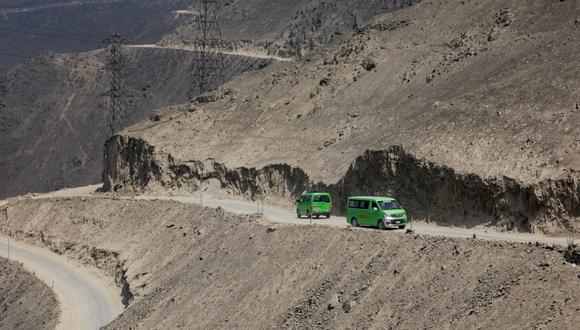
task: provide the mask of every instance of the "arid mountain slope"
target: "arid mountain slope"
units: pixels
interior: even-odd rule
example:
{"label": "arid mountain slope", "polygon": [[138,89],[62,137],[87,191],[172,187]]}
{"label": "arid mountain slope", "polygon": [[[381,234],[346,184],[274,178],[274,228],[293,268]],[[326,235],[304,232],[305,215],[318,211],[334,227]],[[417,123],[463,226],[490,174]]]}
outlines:
{"label": "arid mountain slope", "polygon": [[[421,0],[337,0],[333,1],[319,0],[297,0],[293,1],[279,0],[230,0],[222,2],[223,8],[220,14],[220,22],[224,38],[230,41],[249,41],[256,47],[266,51],[270,54],[285,57],[300,57],[320,47],[339,40],[367,22],[374,16],[407,7],[419,2]],[[175,33],[167,37],[174,42],[188,42],[194,35],[193,30],[187,24],[177,29]]]}
{"label": "arid mountain slope", "polygon": [[[183,22],[172,11],[186,8],[192,2],[188,0],[174,0],[170,1],[158,0],[143,1],[139,0],[61,0],[57,1],[37,0],[18,1],[8,0],[1,0],[0,5],[0,49],[6,52],[28,56],[35,56],[46,50],[62,53],[87,51],[100,48],[104,39],[112,33],[118,32],[123,34],[137,43],[149,43],[158,41],[162,36],[172,31]],[[13,65],[18,58],[4,56],[0,56],[0,69]]]}
{"label": "arid mountain slope", "polygon": [[[461,198],[470,200],[453,210],[454,218],[466,217],[474,211],[483,217],[502,218],[506,209],[514,227],[530,228],[530,216],[515,209],[541,209],[543,221],[564,219],[569,230],[576,227],[580,214],[579,189],[580,151],[580,67],[576,54],[580,52],[578,8],[574,1],[487,1],[427,2],[382,16],[365,28],[333,46],[298,63],[279,63],[260,72],[246,74],[226,85],[216,103],[179,106],[163,115],[174,119],[157,123],[140,123],[124,134],[138,139],[150,157],[141,154],[129,160],[113,156],[134,153],[135,139],[112,143],[105,175],[124,173],[122,181],[111,177],[111,187],[144,186],[154,188],[154,181],[170,187],[195,190],[198,185],[187,185],[194,172],[212,172],[194,162],[210,159],[228,168],[256,168],[283,163],[303,170],[312,181],[333,184],[342,179],[354,160],[367,149],[384,150],[399,146],[408,154],[427,163],[416,168],[402,167],[402,177],[408,187],[418,187],[405,201],[414,205],[422,204],[434,216],[447,216],[445,210]],[[391,185],[366,186],[357,186],[359,192],[402,192]],[[423,186],[421,173],[442,167],[440,177],[433,176],[433,188]],[[489,197],[460,195],[464,191],[490,188]],[[140,159],[143,171],[129,173],[124,165],[138,166]],[[147,182],[139,181],[147,171],[154,173]]]}
{"label": "arid mountain slope", "polygon": [[23,269],[19,263],[5,259],[0,257],[0,308],[2,311],[0,314],[0,329],[54,329],[58,322],[59,309],[55,293],[45,284]]}
{"label": "arid mountain slope", "polygon": [[[0,49],[8,50],[18,55],[35,56],[46,50],[62,53],[87,51],[99,48],[101,41],[114,32],[122,33],[134,43],[154,43],[166,36],[173,40],[187,40],[193,33],[190,23],[195,13],[191,8],[197,2],[190,0],[83,0],[79,1],[65,0],[56,2],[44,0],[21,1],[3,0],[0,4]],[[410,5],[420,0],[343,0],[337,1],[307,0],[290,1],[280,0],[219,0],[222,9],[220,15],[221,30],[227,40],[245,40],[276,55],[291,56],[303,54],[317,47],[339,39],[345,34],[353,30],[355,25],[362,24],[375,15]],[[21,60],[17,57],[0,55],[0,71]]]}
{"label": "arid mountain slope", "polygon": [[[30,61],[11,70],[0,85],[0,173],[0,196],[54,190],[62,187],[84,185],[98,182],[101,170],[103,141],[111,134],[108,128],[108,110],[104,93],[109,89],[103,62],[104,56],[101,50],[73,55],[48,55]],[[153,109],[179,103],[188,102],[189,84],[191,79],[189,71],[193,57],[193,52],[169,49],[141,48],[127,48],[127,110],[120,118],[119,127],[124,127],[150,117]],[[238,56],[226,56],[226,79],[241,72],[266,66],[271,60]]]}
{"label": "arid mountain slope", "polygon": [[[12,64],[16,61],[24,61],[23,65],[0,77],[0,136],[2,143],[0,160],[1,178],[5,184],[0,186],[0,196],[14,195],[30,191],[39,192],[67,186],[85,185],[96,181],[100,171],[98,154],[105,139],[102,103],[103,83],[101,58],[93,53],[74,55],[55,55],[55,53],[101,48],[101,40],[113,32],[121,32],[133,43],[155,43],[164,35],[169,35],[177,26],[192,19],[191,1],[93,0],[50,2],[44,0],[10,1],[0,3],[0,29],[7,28],[0,35],[0,48],[10,51],[7,55],[36,55],[40,50],[51,49],[45,55],[30,60],[0,55]],[[352,31],[355,18],[362,23],[374,15],[414,4],[415,0],[398,1],[390,0],[328,2],[324,1],[305,1],[253,0],[249,1],[224,1],[221,13],[222,30],[226,39],[234,40],[232,48],[244,47],[243,51],[250,54],[255,53],[257,44],[262,55],[268,52],[291,56],[333,41],[339,40],[346,32]],[[186,53],[173,50],[142,50],[143,55],[150,51],[155,59],[145,55],[132,58],[134,71],[127,84],[134,89],[134,108],[121,123],[123,127],[148,117],[151,109],[186,102],[189,79],[185,76],[189,65],[174,58]],[[264,67],[267,61],[239,59],[239,63],[228,63],[235,66],[228,75],[232,76],[251,67]],[[181,29],[179,36],[192,32],[192,27]],[[172,44],[170,37],[164,44]]]}
{"label": "arid mountain slope", "polygon": [[347,230],[318,226],[297,226],[261,223],[256,217],[234,215],[218,210],[185,205],[173,202],[86,198],[32,200],[9,204],[2,231],[94,265],[107,271],[115,256],[123,263],[115,269],[125,274],[126,292],[133,297],[125,312],[109,325],[108,329],[140,328],[145,329],[393,329],[444,328],[448,329],[495,328],[574,329],[580,320],[580,291],[578,270],[553,247],[428,237],[367,229]]}

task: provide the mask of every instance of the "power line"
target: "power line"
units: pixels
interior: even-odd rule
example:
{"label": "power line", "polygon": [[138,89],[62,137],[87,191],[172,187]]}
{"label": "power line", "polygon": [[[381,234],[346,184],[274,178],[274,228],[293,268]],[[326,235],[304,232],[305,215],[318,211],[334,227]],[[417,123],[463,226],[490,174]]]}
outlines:
{"label": "power line", "polygon": [[195,18],[195,38],[193,42],[195,53],[195,57],[191,68],[192,74],[192,78],[190,90],[190,96],[193,97],[197,93],[202,94],[211,90],[222,84],[224,79],[224,61],[223,46],[224,44],[218,22],[219,5],[217,0],[198,0],[195,10],[199,13]]}
{"label": "power line", "polygon": [[9,22],[9,23],[22,26],[30,27],[43,30],[54,32],[67,34],[74,35],[91,38],[98,38],[97,36],[81,33],[68,31],[57,29],[35,25],[28,23],[17,22],[9,19],[4,19],[3,21]]}
{"label": "power line", "polygon": [[91,43],[99,43],[99,41],[98,40],[94,40],[75,38],[71,38],[67,37],[48,34],[41,33],[22,30],[11,28],[4,27],[0,27],[0,30],[2,30],[20,33],[27,34],[42,36],[46,37],[62,39],[75,41]]}
{"label": "power line", "polygon": [[115,132],[116,124],[119,116],[123,115],[124,107],[125,86],[126,60],[123,51],[127,40],[117,33],[115,33],[105,40],[103,41],[109,51],[109,54],[105,68],[108,72],[110,89],[104,95],[109,97],[109,110],[110,114],[109,119],[109,125],[112,136]]}

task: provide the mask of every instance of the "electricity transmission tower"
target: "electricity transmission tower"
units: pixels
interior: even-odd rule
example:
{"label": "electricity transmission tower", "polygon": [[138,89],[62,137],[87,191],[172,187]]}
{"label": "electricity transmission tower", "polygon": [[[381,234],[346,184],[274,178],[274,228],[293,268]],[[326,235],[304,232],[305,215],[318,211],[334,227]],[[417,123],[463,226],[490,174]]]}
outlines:
{"label": "electricity transmission tower", "polygon": [[202,94],[211,90],[223,83],[224,75],[224,56],[223,51],[224,45],[221,32],[219,27],[218,18],[219,7],[218,0],[198,0],[195,6],[196,14],[194,23],[195,35],[193,42],[195,53],[195,57],[190,71],[192,74],[190,93],[191,98],[198,93]]}
{"label": "electricity transmission tower", "polygon": [[109,80],[109,89],[105,94],[109,99],[109,127],[112,135],[114,134],[117,127],[118,118],[123,115],[125,102],[124,103],[124,98],[126,90],[125,80],[126,72],[126,59],[123,51],[127,40],[117,33],[113,33],[110,37],[103,41],[106,45],[108,52],[108,56],[105,67],[107,71]]}

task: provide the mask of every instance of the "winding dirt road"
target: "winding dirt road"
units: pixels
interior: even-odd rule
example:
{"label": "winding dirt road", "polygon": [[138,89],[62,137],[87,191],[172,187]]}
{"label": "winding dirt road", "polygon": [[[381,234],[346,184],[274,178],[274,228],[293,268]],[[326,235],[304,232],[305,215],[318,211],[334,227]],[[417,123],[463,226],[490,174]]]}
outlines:
{"label": "winding dirt road", "polygon": [[[62,311],[60,329],[96,329],[108,323],[122,312],[123,308],[119,291],[110,280],[72,263],[65,258],[43,249],[12,241],[10,248],[10,258],[21,261],[27,269],[54,289],[60,302]],[[293,210],[265,205],[261,210],[257,203],[244,201],[219,199],[204,195],[202,201],[199,196],[176,196],[141,195],[121,198],[125,199],[148,200],[170,200],[188,204],[201,204],[208,207],[219,207],[231,212],[241,214],[251,214],[263,212],[264,220],[279,223],[306,225],[323,225],[339,227],[348,227],[345,217],[334,216],[330,219],[298,219]],[[516,233],[503,233],[489,230],[446,227],[422,223],[415,223],[410,226],[417,234],[458,238],[471,238],[475,234],[478,239],[517,242],[535,242],[558,245],[566,245],[570,236],[566,237]],[[47,198],[83,196],[99,198],[94,192],[99,186],[96,185],[65,190],[33,196],[37,199]],[[0,236],[0,254],[8,256],[7,238]],[[580,236],[576,235],[575,239],[580,242]],[[0,206],[9,201],[0,201]]]}

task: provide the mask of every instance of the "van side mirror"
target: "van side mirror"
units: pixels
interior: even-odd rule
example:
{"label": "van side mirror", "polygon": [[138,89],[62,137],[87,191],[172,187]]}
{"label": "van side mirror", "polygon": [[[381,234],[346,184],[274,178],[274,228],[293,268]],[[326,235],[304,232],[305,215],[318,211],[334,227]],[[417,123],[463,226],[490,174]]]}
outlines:
{"label": "van side mirror", "polygon": [[300,201],[300,199],[298,199],[297,198],[296,203],[299,203]]}
{"label": "van side mirror", "polygon": [[378,208],[377,207],[373,207],[373,211],[376,211],[374,212],[378,211]]}

